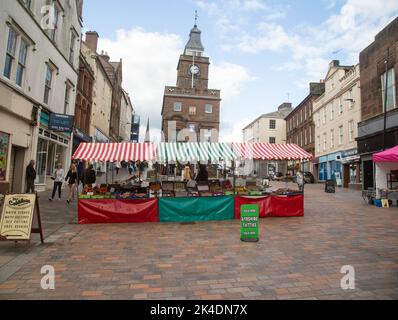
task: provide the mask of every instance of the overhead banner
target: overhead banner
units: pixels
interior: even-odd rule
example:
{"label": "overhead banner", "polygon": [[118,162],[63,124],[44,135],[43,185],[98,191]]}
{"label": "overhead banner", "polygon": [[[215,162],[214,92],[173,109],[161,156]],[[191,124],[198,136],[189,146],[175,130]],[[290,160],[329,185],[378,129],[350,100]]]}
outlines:
{"label": "overhead banner", "polygon": [[6,195],[4,201],[4,205],[1,218],[0,227],[0,236],[8,240],[29,240],[31,235],[33,217],[36,201],[36,194],[27,194],[25,195]]}

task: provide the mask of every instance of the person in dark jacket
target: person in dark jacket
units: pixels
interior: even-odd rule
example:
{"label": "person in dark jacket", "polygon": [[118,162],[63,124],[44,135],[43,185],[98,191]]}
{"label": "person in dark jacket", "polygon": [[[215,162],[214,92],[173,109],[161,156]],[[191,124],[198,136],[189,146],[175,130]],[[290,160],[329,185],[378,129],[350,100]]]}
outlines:
{"label": "person in dark jacket", "polygon": [[75,165],[76,164],[71,164],[70,168],[67,174],[65,181],[68,182],[68,186],[70,191],[69,195],[69,199],[67,201],[68,205],[71,201],[74,201],[75,195],[75,191],[77,180],[77,169]]}
{"label": "person in dark jacket", "polygon": [[85,180],[84,185],[93,185],[96,181],[96,174],[93,165],[90,165],[86,171],[85,174]]}
{"label": "person in dark jacket", "polygon": [[197,175],[195,180],[198,182],[207,182],[208,180],[208,173],[207,169],[205,165],[199,165],[199,171]]}
{"label": "person in dark jacket", "polygon": [[26,178],[27,184],[26,193],[34,193],[35,191],[35,184],[34,182],[36,178],[35,162],[33,159],[29,164],[26,169]]}

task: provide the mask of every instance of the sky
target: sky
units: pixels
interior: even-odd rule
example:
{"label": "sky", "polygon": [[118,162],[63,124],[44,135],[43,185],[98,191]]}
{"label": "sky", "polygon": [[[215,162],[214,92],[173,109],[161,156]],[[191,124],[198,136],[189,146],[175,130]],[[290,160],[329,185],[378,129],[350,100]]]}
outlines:
{"label": "sky", "polygon": [[194,11],[198,10],[198,26],[201,30],[205,53],[210,59],[209,88],[220,89],[222,97],[220,140],[227,142],[238,142],[242,140],[242,129],[262,114],[275,111],[283,102],[291,102],[294,108],[309,94],[309,82],[318,82],[325,77],[331,60],[339,60],[344,65],[356,65],[359,61],[359,53],[373,41],[376,34],[398,15],[398,0],[199,0],[114,0],[110,2],[102,0],[84,0],[84,31],[96,31],[100,34],[99,51],[106,51],[114,62],[123,59],[123,87],[130,95],[137,114],[141,116],[141,140],[145,136],[146,120],[150,119],[151,137],[155,142],[160,140],[161,114],[164,86],[176,84],[177,64],[189,37],[189,32],[194,24]]}

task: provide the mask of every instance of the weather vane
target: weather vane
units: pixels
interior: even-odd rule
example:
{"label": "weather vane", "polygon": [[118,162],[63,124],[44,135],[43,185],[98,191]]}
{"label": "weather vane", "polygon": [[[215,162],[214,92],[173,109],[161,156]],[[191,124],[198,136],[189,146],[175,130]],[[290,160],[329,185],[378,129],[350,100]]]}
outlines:
{"label": "weather vane", "polygon": [[196,27],[197,23],[199,17],[196,9],[195,12],[195,25]]}

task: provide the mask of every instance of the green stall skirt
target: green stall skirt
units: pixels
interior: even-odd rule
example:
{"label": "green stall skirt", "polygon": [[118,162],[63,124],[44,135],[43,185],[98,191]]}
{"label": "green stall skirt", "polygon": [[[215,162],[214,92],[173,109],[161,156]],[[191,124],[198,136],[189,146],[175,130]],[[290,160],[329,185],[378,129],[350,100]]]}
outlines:
{"label": "green stall skirt", "polygon": [[159,198],[159,222],[188,222],[207,221],[230,220],[234,219],[234,197],[230,196],[223,197],[209,197],[175,198]]}

